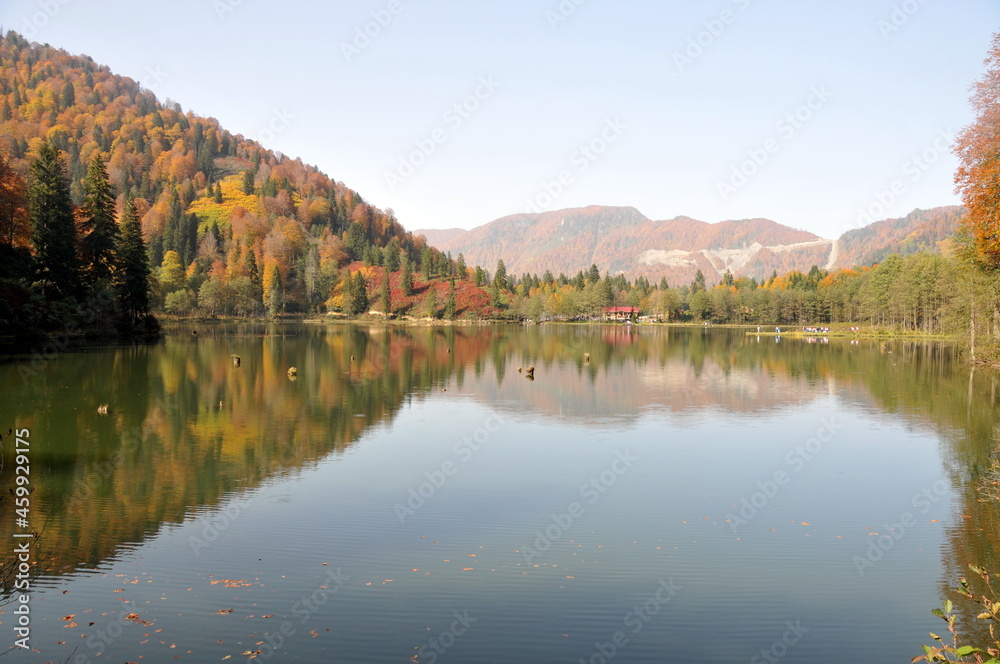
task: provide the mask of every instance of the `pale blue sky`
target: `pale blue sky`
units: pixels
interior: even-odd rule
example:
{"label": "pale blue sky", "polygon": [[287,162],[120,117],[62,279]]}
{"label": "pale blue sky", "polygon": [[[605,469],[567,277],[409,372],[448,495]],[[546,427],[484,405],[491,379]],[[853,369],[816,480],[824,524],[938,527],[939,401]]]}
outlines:
{"label": "pale blue sky", "polygon": [[[393,208],[407,229],[473,227],[507,214],[594,204],[633,205],[654,220],[686,215],[710,222],[762,216],[830,238],[859,224],[859,211],[867,209],[876,219],[958,201],[951,182],[956,162],[943,140],[971,121],[967,87],[980,76],[992,33],[1000,29],[1000,4],[995,0],[712,0],[509,0],[489,3],[440,0],[289,1],[239,0],[177,0],[166,4],[120,0],[3,0],[0,23],[41,42],[88,55],[201,115],[217,117],[230,131],[264,139],[266,146],[314,164],[382,208]],[[344,50],[367,25],[373,38]],[[410,156],[420,142],[434,154]],[[742,165],[750,177],[734,179],[733,169]]]}

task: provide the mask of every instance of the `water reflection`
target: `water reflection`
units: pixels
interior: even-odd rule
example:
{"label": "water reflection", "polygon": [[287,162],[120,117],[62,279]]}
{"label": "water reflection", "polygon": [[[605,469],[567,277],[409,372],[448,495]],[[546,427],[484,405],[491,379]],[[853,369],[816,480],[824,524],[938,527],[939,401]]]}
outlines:
{"label": "water reflection", "polygon": [[[0,423],[33,431],[34,517],[44,524],[42,543],[54,574],[96,566],[166,525],[225,502],[227,498],[345,452],[370,430],[391,424],[403,406],[446,388],[501,411],[556,424],[597,429],[628,427],[650,412],[667,414],[683,427],[719,415],[731,421],[801,408],[815,400],[835,398],[940,435],[948,480],[961,497],[963,515],[948,532],[942,593],[971,562],[1000,570],[1000,508],[972,488],[996,452],[996,372],[968,370],[947,346],[927,343],[813,343],[785,338],[779,344],[734,330],[572,326],[416,328],[220,325],[176,328],[158,345],[82,350],[61,355],[24,383],[18,368],[23,356],[10,356],[0,369],[5,398],[0,406]],[[0,537],[10,541],[12,518],[0,523]],[[11,485],[10,448],[0,481]],[[526,379],[525,368],[535,366],[534,381]],[[103,403],[110,404],[107,416],[96,411]]]}

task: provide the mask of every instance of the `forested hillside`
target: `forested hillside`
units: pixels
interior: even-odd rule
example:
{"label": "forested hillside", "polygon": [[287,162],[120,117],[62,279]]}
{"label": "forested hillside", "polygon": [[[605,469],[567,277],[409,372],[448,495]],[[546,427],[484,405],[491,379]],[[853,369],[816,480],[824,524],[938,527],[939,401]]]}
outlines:
{"label": "forested hillside", "polygon": [[[73,205],[84,205],[84,179],[95,156],[106,164],[119,219],[126,198],[133,198],[153,274],[153,308],[185,313],[202,301],[218,312],[247,315],[322,311],[349,266],[356,261],[383,266],[390,251],[397,271],[405,259],[423,267],[427,277],[454,275],[457,265],[403,228],[390,210],[383,211],[364,201],[357,192],[297,159],[291,159],[221,127],[217,121],[160,101],[131,78],[116,75],[87,56],[75,56],[47,45],[32,44],[13,31],[0,39],[0,152],[8,156],[11,170],[27,182],[30,168],[46,144],[54,145],[63,164]],[[11,223],[5,244],[24,247],[29,241],[29,225]]]}
{"label": "forested hillside", "polygon": [[838,241],[838,254],[836,267],[870,266],[878,263],[891,254],[908,255],[920,252],[947,254],[953,242],[953,237],[966,211],[962,206],[947,206],[926,210],[915,210],[906,217],[882,220],[861,228],[845,232]]}

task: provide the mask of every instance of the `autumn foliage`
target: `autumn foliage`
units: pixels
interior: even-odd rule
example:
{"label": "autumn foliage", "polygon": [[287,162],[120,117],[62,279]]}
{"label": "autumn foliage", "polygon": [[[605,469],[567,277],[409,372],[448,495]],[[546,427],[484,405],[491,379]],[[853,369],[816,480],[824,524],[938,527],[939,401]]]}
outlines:
{"label": "autumn foliage", "polygon": [[956,176],[956,184],[968,211],[966,227],[973,241],[975,258],[980,265],[990,268],[1000,267],[1000,32],[995,37],[989,54],[985,61],[986,71],[982,79],[973,86],[972,105],[977,114],[976,121],[960,133],[955,147],[961,163]]}
{"label": "autumn foliage", "polygon": [[[83,182],[94,157],[106,164],[119,211],[126,196],[134,201],[154,280],[153,306],[163,310],[169,297],[174,310],[183,310],[185,303],[201,305],[202,288],[214,311],[249,314],[321,311],[349,262],[372,258],[371,251],[392,245],[416,262],[427,249],[424,239],[406,232],[391,212],[372,207],[355,191],[297,159],[291,159],[221,127],[216,119],[198,116],[175,103],[165,103],[130,78],[116,75],[87,56],[75,56],[49,46],[30,43],[13,31],[0,39],[0,152],[0,190],[12,209],[0,207],[0,232],[8,246],[24,246],[29,235],[16,208],[23,205],[23,192],[16,191],[45,144],[54,146],[66,167],[72,201],[79,208],[84,202]],[[448,259],[431,248],[434,265],[440,268]],[[176,262],[184,269],[179,279]]]}

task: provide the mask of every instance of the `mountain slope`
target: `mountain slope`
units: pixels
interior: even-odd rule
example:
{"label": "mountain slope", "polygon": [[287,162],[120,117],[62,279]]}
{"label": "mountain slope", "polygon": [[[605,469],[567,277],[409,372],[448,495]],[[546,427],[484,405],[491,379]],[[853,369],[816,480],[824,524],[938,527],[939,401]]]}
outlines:
{"label": "mountain slope", "polygon": [[718,281],[728,269],[736,276],[769,277],[776,270],[780,275],[792,270],[808,271],[813,264],[826,269],[874,264],[890,253],[940,252],[956,229],[963,208],[948,207],[916,212],[902,219],[882,221],[844,234],[836,242],[762,218],[708,223],[683,216],[663,221],[650,220],[633,207],[591,207],[505,217],[466,232],[414,231],[427,234],[428,242],[455,255],[462,253],[469,262],[491,267],[502,257],[510,274],[553,272],[573,275],[593,264],[613,274],[623,273],[628,278],[643,276],[655,281],[665,276],[671,283],[689,283],[700,268],[710,284]]}
{"label": "mountain slope", "polygon": [[[83,202],[82,182],[88,165],[96,155],[104,162],[117,192],[119,211],[126,195],[135,199],[156,280],[156,301],[162,308],[172,293],[177,309],[199,295],[206,282],[216,281],[217,300],[225,310],[259,314],[265,304],[276,311],[318,311],[327,300],[344,267],[390,245],[418,262],[427,249],[423,240],[407,232],[391,213],[368,204],[357,192],[298,159],[291,159],[221,127],[218,121],[183,111],[179,104],[164,104],[132,79],[115,74],[92,59],[28,41],[13,31],[0,38],[0,151],[9,155],[12,168],[24,178],[43,143],[53,143],[65,163],[74,204]],[[429,256],[434,266],[444,266],[445,258],[434,249]]]}
{"label": "mountain slope", "polygon": [[851,267],[855,265],[869,265],[877,263],[892,253],[907,255],[918,252],[945,253],[965,211],[962,206],[948,206],[925,210],[915,210],[906,217],[879,221],[862,228],[846,232],[839,238],[837,267]]}

